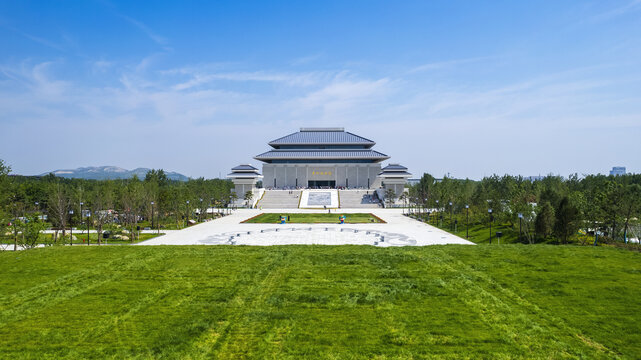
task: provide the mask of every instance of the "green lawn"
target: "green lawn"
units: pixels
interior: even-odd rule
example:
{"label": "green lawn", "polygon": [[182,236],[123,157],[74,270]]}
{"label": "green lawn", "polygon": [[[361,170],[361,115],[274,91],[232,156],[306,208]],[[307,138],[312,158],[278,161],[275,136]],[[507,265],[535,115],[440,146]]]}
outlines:
{"label": "green lawn", "polygon": [[[85,232],[77,231],[72,232],[74,237],[73,244],[78,244],[79,245],[86,244],[87,236],[86,229]],[[129,240],[115,239],[112,237],[102,240],[103,243],[112,244],[132,244],[130,233],[122,234],[130,239]],[[165,234],[161,232],[160,234],[155,233],[151,234],[145,233],[141,233],[132,243],[136,243],[148,240]],[[51,244],[53,240],[53,234],[40,234],[38,242],[40,244]],[[69,242],[70,233],[67,232],[63,242],[61,231],[58,236],[58,244],[68,244]],[[12,236],[5,236],[0,239],[0,243],[7,244],[13,244],[14,240]],[[91,244],[97,244],[98,237],[97,233],[89,233],[89,240]]]}
{"label": "green lawn", "polygon": [[243,222],[246,223],[280,223],[280,216],[288,216],[290,220],[286,223],[339,223],[339,218],[342,214],[346,216],[345,223],[349,223],[353,224],[360,223],[380,223],[384,221],[370,213],[348,213],[344,214],[340,213],[286,213],[282,214],[276,213],[264,213]]}
{"label": "green lawn", "polygon": [[[457,223],[449,221],[449,218],[445,218],[441,221],[436,221],[436,218],[432,216],[428,224],[438,227],[462,238],[467,238],[471,241],[478,244],[490,244],[490,230],[489,223],[475,224],[470,224],[469,229],[466,229],[466,225],[464,220]],[[524,235],[520,238],[518,222],[514,225],[497,223],[492,223],[491,232],[492,236],[491,240],[492,244],[498,244],[499,240],[496,235],[497,232],[501,232],[500,244],[509,244],[528,243]],[[577,233],[568,240],[569,243],[587,245],[594,243],[594,236],[584,235]],[[550,238],[544,240],[536,238],[535,243],[542,243],[559,244],[558,239]]]}
{"label": "green lawn", "polygon": [[286,246],[276,247],[208,246],[151,246],[55,247],[0,255],[0,358],[81,358],[198,359],[213,358],[324,359],[457,358],[641,358],[641,314],[637,308],[641,293],[641,253],[601,247],[503,245],[499,246],[441,246],[389,248],[362,246]]}
{"label": "green lawn", "polygon": [[[441,222],[437,222],[432,219],[430,225],[436,226],[444,230],[463,238],[467,236],[469,240],[478,244],[490,244],[490,229],[488,224],[473,224],[469,226],[469,230],[467,231],[465,223],[451,224],[448,220],[444,220]],[[498,239],[496,236],[496,232],[501,232],[502,234],[500,241],[501,244],[509,244],[522,243],[519,239],[519,233],[518,224],[514,228],[508,224],[493,223],[491,228],[492,238],[492,244],[498,244]],[[528,241],[524,239],[523,241]]]}

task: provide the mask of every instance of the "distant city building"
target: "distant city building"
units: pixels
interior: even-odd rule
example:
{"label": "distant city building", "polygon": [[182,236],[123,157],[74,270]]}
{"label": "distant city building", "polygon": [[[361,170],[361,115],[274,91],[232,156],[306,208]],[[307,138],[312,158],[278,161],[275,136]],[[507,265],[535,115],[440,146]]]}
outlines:
{"label": "distant city building", "polygon": [[420,182],[420,178],[409,178],[411,179],[407,179],[408,186],[409,185],[413,186],[419,183]]}
{"label": "distant city building", "polygon": [[626,173],[626,167],[613,167],[611,171],[610,170],[610,175],[618,176],[621,175],[625,175]]}
{"label": "distant city building", "polygon": [[532,182],[537,181],[539,181],[544,179],[544,176],[539,175],[537,176],[529,176],[524,178]]}

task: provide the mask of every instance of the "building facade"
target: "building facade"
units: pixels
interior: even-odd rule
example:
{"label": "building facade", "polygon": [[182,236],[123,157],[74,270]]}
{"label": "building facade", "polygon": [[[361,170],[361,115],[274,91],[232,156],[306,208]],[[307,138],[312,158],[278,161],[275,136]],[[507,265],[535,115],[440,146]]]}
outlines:
{"label": "building facade", "polygon": [[236,194],[238,200],[242,200],[247,192],[256,193],[257,184],[263,177],[258,171],[258,169],[248,164],[242,164],[233,168],[231,173],[226,176],[233,181],[234,187],[234,191]]}
{"label": "building facade", "polygon": [[390,157],[372,149],[376,142],[366,138],[347,132],[342,128],[301,128],[300,131],[269,142],[271,150],[253,157],[263,163],[263,187],[268,188],[362,188],[368,189],[380,187],[381,181],[378,175],[381,171],[381,162]]}
{"label": "building facade", "polygon": [[626,175],[626,167],[618,166],[617,167],[613,167],[611,171],[610,170],[610,175],[618,176],[622,175]]}
{"label": "building facade", "polygon": [[408,172],[408,168],[399,164],[389,164],[388,166],[384,167],[379,175],[382,182],[382,186],[386,189],[391,189],[394,191],[395,197],[399,197],[403,193],[408,179],[413,175]]}

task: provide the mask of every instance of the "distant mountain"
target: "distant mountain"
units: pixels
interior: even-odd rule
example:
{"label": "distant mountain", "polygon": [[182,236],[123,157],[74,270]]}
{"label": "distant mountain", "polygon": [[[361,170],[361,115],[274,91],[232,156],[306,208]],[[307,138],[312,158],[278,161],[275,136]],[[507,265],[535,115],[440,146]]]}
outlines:
{"label": "distant mountain", "polygon": [[[57,170],[41,174],[40,176],[45,176],[52,172],[56,176],[66,178],[76,178],[102,180],[111,179],[125,179],[132,178],[135,174],[139,179],[144,179],[146,175],[151,169],[145,168],[137,168],[133,170],[128,170],[114,166],[101,166],[99,167],[83,167],[71,170]],[[168,178],[172,180],[186,181],[190,178],[177,172],[172,172],[164,171]]]}

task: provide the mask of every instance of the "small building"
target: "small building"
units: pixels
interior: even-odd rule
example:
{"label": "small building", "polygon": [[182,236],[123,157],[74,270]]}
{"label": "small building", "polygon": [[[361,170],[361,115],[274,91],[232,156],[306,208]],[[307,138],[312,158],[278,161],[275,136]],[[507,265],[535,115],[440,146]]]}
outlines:
{"label": "small building", "polygon": [[382,170],[378,175],[381,180],[382,185],[385,190],[390,189],[394,190],[395,195],[397,199],[403,192],[406,182],[407,184],[407,179],[413,175],[408,172],[408,168],[403,166],[399,164],[389,164],[385,167]]}
{"label": "small building", "polygon": [[227,178],[231,179],[234,185],[234,191],[236,194],[238,200],[242,200],[247,192],[255,193],[257,189],[255,184],[264,177],[259,173],[258,169],[249,164],[242,164],[233,168],[231,173],[227,175]]}

